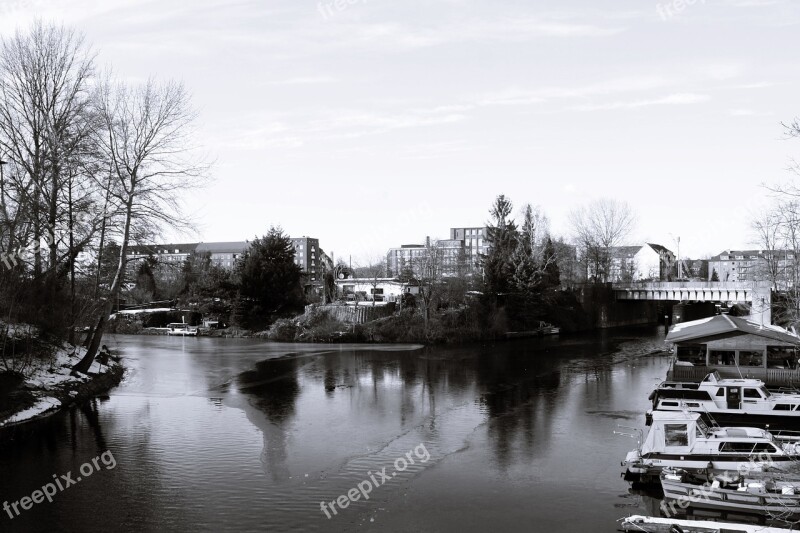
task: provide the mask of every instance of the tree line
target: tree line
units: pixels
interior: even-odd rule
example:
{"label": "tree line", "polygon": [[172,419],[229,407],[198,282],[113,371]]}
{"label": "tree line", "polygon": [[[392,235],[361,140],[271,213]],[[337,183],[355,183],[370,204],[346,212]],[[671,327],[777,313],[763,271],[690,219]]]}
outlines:
{"label": "tree line", "polygon": [[[36,324],[46,334],[75,341],[75,326],[90,321],[94,324],[87,340],[87,354],[74,370],[87,371],[100,345],[107,318],[125,282],[127,248],[134,243],[152,242],[165,227],[187,228],[180,204],[180,193],[187,188],[196,188],[207,180],[209,167],[193,145],[192,128],[196,115],[185,87],[179,81],[149,79],[140,83],[128,82],[109,69],[99,69],[96,53],[80,33],[62,26],[36,22],[26,30],[19,30],[0,42],[0,160],[0,243],[5,261],[0,269],[0,310],[6,323],[16,321]],[[119,245],[118,261],[111,269],[100,266],[104,248],[112,241]]]}

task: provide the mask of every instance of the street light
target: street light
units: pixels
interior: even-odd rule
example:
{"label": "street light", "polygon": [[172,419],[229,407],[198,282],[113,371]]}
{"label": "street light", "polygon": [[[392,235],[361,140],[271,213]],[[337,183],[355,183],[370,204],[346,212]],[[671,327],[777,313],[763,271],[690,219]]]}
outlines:
{"label": "street light", "polygon": [[9,163],[0,159],[0,203],[4,203],[4,183],[3,166]]}

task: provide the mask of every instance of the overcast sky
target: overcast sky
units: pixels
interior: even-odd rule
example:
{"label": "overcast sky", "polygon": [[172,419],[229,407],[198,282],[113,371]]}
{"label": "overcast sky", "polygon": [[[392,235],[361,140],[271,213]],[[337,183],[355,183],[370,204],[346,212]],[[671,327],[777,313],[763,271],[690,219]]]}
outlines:
{"label": "overcast sky", "polygon": [[135,82],[151,76],[184,80],[200,115],[198,138],[215,161],[212,186],[187,193],[187,208],[203,222],[196,235],[182,240],[241,240],[265,233],[270,225],[281,225],[290,236],[313,235],[335,257],[374,258],[393,246],[447,235],[450,226],[483,225],[495,195],[507,194],[518,208],[528,202],[542,206],[556,235],[569,236],[568,211],[603,195],[631,203],[639,218],[634,242],[648,239],[676,250],[675,239],[681,237],[681,255],[696,256],[754,245],[748,219],[769,200],[760,184],[788,181],[791,157],[800,158],[800,140],[787,141],[781,124],[800,116],[800,2],[789,0],[707,0],[703,1],[597,0],[510,1],[486,0],[157,0],[0,0],[0,32],[5,35],[37,17],[74,26],[95,46],[100,66],[111,64],[117,73]]}

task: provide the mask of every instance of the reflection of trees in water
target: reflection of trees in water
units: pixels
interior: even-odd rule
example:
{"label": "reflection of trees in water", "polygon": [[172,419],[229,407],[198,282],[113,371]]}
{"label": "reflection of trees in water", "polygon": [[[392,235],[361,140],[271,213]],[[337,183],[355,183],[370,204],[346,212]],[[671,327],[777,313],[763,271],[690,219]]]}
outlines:
{"label": "reflection of trees in water", "polygon": [[502,469],[512,463],[511,455],[516,441],[521,444],[520,448],[527,458],[533,458],[535,453],[544,453],[554,418],[552,414],[556,408],[557,395],[553,392],[558,389],[561,379],[560,365],[545,354],[515,344],[481,354],[477,361],[477,380],[483,393],[480,400],[488,415],[487,426],[497,460]]}
{"label": "reflection of trees in water", "polygon": [[287,464],[288,424],[295,413],[295,403],[300,391],[297,375],[298,367],[298,359],[293,357],[289,358],[274,359],[258,363],[255,370],[242,373],[237,378],[239,389],[251,398],[243,407],[248,419],[262,431],[264,444],[262,459],[266,474],[276,483],[288,481],[290,473]]}

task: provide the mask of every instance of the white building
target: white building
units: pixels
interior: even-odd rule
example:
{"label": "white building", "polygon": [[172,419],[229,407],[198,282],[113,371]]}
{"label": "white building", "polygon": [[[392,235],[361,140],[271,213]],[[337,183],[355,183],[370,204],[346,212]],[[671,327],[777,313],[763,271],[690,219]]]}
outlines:
{"label": "white building", "polygon": [[335,280],[337,292],[345,297],[345,299],[350,299],[349,295],[353,295],[352,299],[364,298],[370,301],[395,301],[400,299],[403,294],[418,294],[418,286],[392,278],[349,278]]}
{"label": "white building", "polygon": [[[653,280],[666,280],[670,278],[675,259],[674,253],[661,245],[649,243],[642,245],[613,247],[608,249],[609,259],[608,257],[609,272],[605,279],[609,282]],[[594,271],[594,264],[589,264],[589,278],[598,277]]]}

